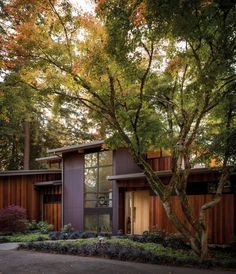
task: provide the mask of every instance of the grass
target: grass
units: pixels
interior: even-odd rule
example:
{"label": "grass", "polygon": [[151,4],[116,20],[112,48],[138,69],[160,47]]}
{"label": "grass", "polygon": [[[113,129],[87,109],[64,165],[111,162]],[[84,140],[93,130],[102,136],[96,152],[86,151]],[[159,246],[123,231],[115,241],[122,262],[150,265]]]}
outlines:
{"label": "grass", "polygon": [[35,241],[39,238],[41,237],[47,240],[49,239],[48,234],[36,233],[15,233],[12,235],[4,236],[4,240],[5,239],[9,242],[28,242]]}

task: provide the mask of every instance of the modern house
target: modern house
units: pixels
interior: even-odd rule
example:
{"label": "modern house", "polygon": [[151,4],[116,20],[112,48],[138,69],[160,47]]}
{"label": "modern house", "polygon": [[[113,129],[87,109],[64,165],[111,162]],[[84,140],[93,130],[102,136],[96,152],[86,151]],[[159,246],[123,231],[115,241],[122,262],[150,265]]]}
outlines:
{"label": "modern house", "polygon": [[[49,156],[37,160],[50,162],[51,167],[60,162],[62,169],[62,176],[61,180],[57,178],[46,180],[38,180],[33,182],[33,188],[39,195],[40,217],[54,224],[56,228],[65,224],[71,223],[75,229],[80,231],[111,232],[115,234],[120,230],[127,233],[141,234],[145,231],[151,231],[157,229],[165,230],[169,232],[175,232],[174,228],[169,221],[158,197],[151,190],[142,172],[133,161],[127,149],[121,148],[111,151],[106,149],[103,141],[93,141],[95,142],[48,150]],[[225,187],[221,203],[209,211],[208,215],[209,221],[209,238],[211,243],[229,243],[236,231],[236,174],[234,173]],[[193,168],[190,173],[187,191],[189,200],[197,216],[202,204],[209,200],[213,197],[220,174],[218,170],[203,168]],[[164,151],[158,150],[146,155],[150,164],[164,182],[168,182],[171,175],[171,156]],[[178,199],[174,195],[172,199],[177,212],[181,211]],[[0,175],[0,194],[1,190],[1,173]],[[184,220],[180,213],[180,217]]]}

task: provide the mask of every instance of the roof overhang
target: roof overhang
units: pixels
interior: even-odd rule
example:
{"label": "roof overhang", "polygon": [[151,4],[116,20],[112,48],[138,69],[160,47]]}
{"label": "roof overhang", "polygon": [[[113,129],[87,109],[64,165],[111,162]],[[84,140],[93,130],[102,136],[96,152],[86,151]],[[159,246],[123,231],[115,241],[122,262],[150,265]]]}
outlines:
{"label": "roof overhang", "polygon": [[40,187],[45,186],[55,186],[62,185],[62,181],[60,180],[53,180],[55,181],[50,181],[38,182],[34,183],[34,186]]}
{"label": "roof overhang", "polygon": [[102,140],[98,141],[94,141],[89,143],[79,144],[71,146],[62,147],[62,148],[51,149],[47,150],[47,153],[51,153],[55,154],[59,153],[63,153],[77,151],[82,151],[86,149],[88,149],[100,147],[104,144],[104,141]]}
{"label": "roof overhang", "polygon": [[20,170],[8,171],[4,171],[0,172],[0,177],[7,176],[11,176],[26,175],[30,175],[47,174],[53,174],[57,173],[60,174],[61,172],[61,170],[59,169],[42,169],[40,170]]}
{"label": "roof overhang", "polygon": [[[107,180],[125,180],[140,179],[144,179],[145,177],[144,173],[132,173],[128,174],[124,174],[118,175],[107,176]],[[222,171],[218,168],[194,168],[190,170],[190,174],[197,174],[214,173],[219,173]],[[173,175],[171,170],[166,170],[164,171],[157,171],[155,172],[158,177],[165,177]],[[234,172],[230,174],[234,175],[236,173]]]}
{"label": "roof overhang", "polygon": [[58,155],[54,155],[45,157],[38,158],[34,159],[39,162],[46,162],[44,161],[49,162],[58,162],[62,160],[62,157]]}
{"label": "roof overhang", "polygon": [[[137,179],[141,179],[145,178],[145,177],[144,173],[131,173],[129,174],[125,174],[117,175],[107,176],[107,180],[126,180]],[[171,171],[169,170],[165,170],[167,171],[160,171],[155,173],[159,176],[166,176],[171,175]]]}

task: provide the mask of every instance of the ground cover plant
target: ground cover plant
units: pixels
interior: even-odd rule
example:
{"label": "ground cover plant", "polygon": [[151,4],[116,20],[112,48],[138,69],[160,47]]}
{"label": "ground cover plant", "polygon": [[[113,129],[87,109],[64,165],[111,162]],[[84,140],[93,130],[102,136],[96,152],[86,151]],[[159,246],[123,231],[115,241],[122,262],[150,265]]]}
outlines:
{"label": "ground cover plant", "polygon": [[192,266],[206,268],[213,267],[236,268],[236,258],[230,251],[228,252],[216,251],[218,252],[211,251],[212,258],[202,261],[191,250],[175,249],[168,247],[164,247],[163,245],[154,243],[145,243],[134,241],[130,239],[124,239],[116,238],[99,240],[98,238],[91,238],[89,239],[67,240],[40,242],[32,242],[21,244],[19,249],[26,249],[54,253],[75,255],[84,256],[92,256],[112,259],[116,259],[124,261],[132,261],[144,263],[160,264]]}
{"label": "ground cover plant", "polygon": [[48,240],[49,238],[47,234],[39,233],[41,232],[31,233],[23,233],[17,232],[19,233],[13,233],[12,235],[8,235],[0,236],[0,242],[4,243],[5,242],[24,242],[37,241],[41,241]]}

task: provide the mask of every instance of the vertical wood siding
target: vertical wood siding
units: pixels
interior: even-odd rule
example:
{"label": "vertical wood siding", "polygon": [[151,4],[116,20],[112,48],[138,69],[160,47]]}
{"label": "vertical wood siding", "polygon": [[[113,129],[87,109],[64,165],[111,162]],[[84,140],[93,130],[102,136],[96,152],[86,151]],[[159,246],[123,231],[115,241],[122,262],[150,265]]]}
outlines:
{"label": "vertical wood siding", "polygon": [[[39,221],[42,215],[40,201],[40,195],[45,191],[51,192],[47,194],[61,194],[61,186],[52,187],[48,189],[44,187],[41,191],[35,189],[34,184],[35,182],[39,182],[57,180],[61,178],[61,173],[49,174],[39,174],[2,176],[0,178],[0,209],[4,208],[10,205],[17,205],[22,207],[26,209],[28,220],[35,220]],[[61,217],[61,210],[58,211],[58,216],[55,221],[55,227],[57,227]],[[55,220],[49,216],[47,212],[47,218]],[[54,214],[54,211],[49,211],[53,214]]]}
{"label": "vertical wood siding", "polygon": [[[224,194],[220,203],[213,208],[208,211],[207,217],[209,221],[209,242],[217,244],[227,244],[231,241],[236,228],[234,218],[236,209],[235,206],[236,194]],[[150,197],[150,230],[153,228],[157,228],[171,233],[176,232],[174,227],[168,219],[164,209],[158,197]],[[189,195],[188,197],[190,204],[193,209],[195,215],[198,216],[201,205],[213,199],[214,195]],[[177,197],[172,197],[173,208],[174,208],[178,216],[187,224],[187,222],[184,217],[181,211],[181,207],[179,201]]]}
{"label": "vertical wood siding", "polygon": [[61,228],[61,203],[46,203],[48,204],[44,204],[44,221],[46,221],[50,224],[53,224],[54,228],[54,230],[60,230]]}
{"label": "vertical wood siding", "polygon": [[155,169],[155,171],[170,170],[171,168],[171,156],[163,156],[165,157],[161,157],[150,159],[148,160],[150,164],[154,171]]}

